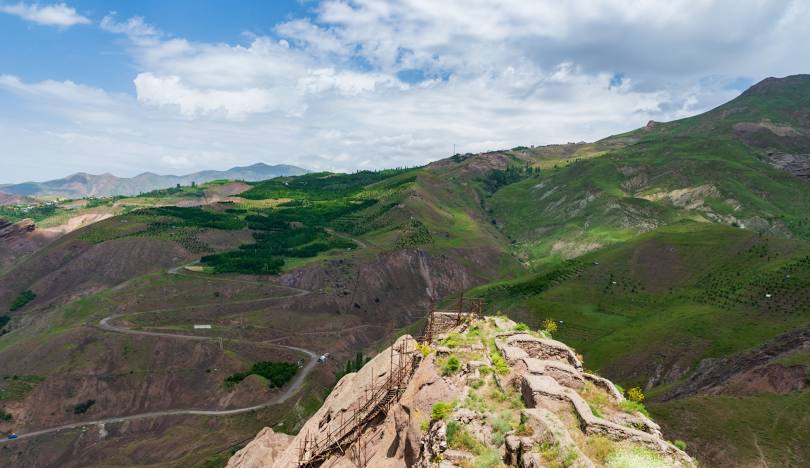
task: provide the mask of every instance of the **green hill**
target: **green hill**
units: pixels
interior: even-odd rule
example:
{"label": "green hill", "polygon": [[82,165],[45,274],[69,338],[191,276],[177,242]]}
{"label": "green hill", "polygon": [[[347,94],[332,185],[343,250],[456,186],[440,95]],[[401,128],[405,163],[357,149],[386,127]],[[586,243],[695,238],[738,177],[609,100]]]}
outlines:
{"label": "green hill", "polygon": [[[810,243],[757,234],[748,230],[707,223],[682,222],[647,233],[636,238],[555,266],[523,279],[485,286],[473,291],[516,318],[538,327],[546,318],[560,321],[557,337],[577,348],[594,369],[627,387],[640,386],[648,391],[653,415],[673,432],[668,436],[685,440],[711,465],[752,463],[759,454],[744,449],[734,456],[727,455],[751,442],[743,439],[757,434],[769,461],[784,465],[809,456],[804,413],[781,410],[810,397],[810,360],[802,357],[803,340],[790,347],[767,353],[767,360],[744,360],[734,372],[703,383],[700,391],[688,391],[672,401],[670,395],[716,359],[730,359],[757,347],[783,341],[782,334],[810,328]],[[759,406],[765,403],[782,414],[779,427],[764,426]],[[732,383],[761,374],[776,382],[742,390]],[[804,367],[796,377],[779,372],[783,361]],[[740,427],[745,427],[743,435],[734,432]],[[728,426],[716,424],[719,416]],[[716,449],[723,443],[725,451]]]}
{"label": "green hill", "polygon": [[532,265],[545,264],[593,250],[679,220],[690,219],[744,227],[759,232],[810,240],[810,194],[806,182],[771,164],[781,151],[810,152],[810,121],[808,115],[810,96],[810,74],[778,80],[769,79],[755,86],[738,98],[703,115],[663,124],[652,123],[645,128],[605,140],[602,144],[621,142],[625,145],[592,159],[575,158],[573,164],[550,169],[498,192],[490,201],[495,217],[505,232],[517,242],[520,252]]}

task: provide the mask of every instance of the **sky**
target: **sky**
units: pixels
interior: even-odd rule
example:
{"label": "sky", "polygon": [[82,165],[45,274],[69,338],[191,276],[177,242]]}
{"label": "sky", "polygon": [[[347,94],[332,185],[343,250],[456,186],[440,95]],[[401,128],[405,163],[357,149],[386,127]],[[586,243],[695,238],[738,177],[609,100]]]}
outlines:
{"label": "sky", "polygon": [[32,3],[0,0],[0,183],[55,179],[78,171],[132,176],[145,171],[176,174],[264,162],[292,164],[313,170],[346,171],[420,165],[459,152],[476,152],[514,147],[594,140],[640,127],[649,120],[668,121],[703,112],[729,100],[762,78],[810,72],[806,25],[810,24],[810,2],[799,0],[567,0],[501,1],[457,0],[324,1],[84,0]]}

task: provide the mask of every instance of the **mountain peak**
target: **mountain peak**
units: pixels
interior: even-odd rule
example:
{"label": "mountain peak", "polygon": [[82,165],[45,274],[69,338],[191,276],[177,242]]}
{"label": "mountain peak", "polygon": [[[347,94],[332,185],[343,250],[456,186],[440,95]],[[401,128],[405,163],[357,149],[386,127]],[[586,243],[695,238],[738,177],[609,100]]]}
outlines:
{"label": "mountain peak", "polygon": [[150,172],[145,172],[132,178],[119,178],[109,173],[97,175],[81,172],[63,178],[40,183],[34,182],[4,186],[3,191],[10,194],[35,196],[52,195],[70,198],[79,198],[91,194],[95,196],[134,195],[145,192],[172,187],[178,184],[187,185],[193,182],[199,184],[219,179],[228,179],[252,181],[259,181],[281,176],[299,175],[308,172],[304,169],[289,165],[270,165],[260,162],[246,167],[234,167],[225,171],[204,171],[179,176],[173,175],[161,175]]}
{"label": "mountain peak", "polygon": [[783,78],[771,77],[766,78],[752,86],[742,93],[742,96],[780,96],[789,95],[796,92],[807,92],[810,88],[810,74],[798,74],[784,77]]}

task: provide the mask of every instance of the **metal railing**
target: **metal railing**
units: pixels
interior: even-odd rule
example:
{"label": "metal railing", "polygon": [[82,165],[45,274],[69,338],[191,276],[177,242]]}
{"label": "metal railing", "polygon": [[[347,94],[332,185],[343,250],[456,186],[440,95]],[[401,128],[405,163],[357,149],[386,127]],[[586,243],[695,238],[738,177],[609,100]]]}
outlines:
{"label": "metal railing", "polygon": [[298,451],[298,467],[317,467],[334,454],[344,455],[350,450],[355,442],[360,439],[365,428],[379,416],[387,413],[393,404],[397,402],[421,359],[421,355],[417,354],[407,338],[391,349],[388,375],[382,383],[378,383],[373,380],[373,374],[370,388],[366,388],[354,407],[350,417],[346,418],[342,412],[337,426],[332,419],[326,423],[326,428],[316,435],[307,434],[300,443]]}

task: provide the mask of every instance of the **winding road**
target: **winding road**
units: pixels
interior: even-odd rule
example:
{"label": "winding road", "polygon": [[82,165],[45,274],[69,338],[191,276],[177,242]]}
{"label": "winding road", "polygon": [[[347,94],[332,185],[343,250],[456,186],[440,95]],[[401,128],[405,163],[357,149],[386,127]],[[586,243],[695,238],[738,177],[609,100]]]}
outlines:
{"label": "winding road", "polygon": [[[318,354],[314,351],[298,347],[272,343],[288,337],[282,337],[266,341],[250,342],[257,344],[266,344],[274,347],[283,348],[306,354],[310,359],[282,393],[263,403],[247,407],[225,410],[181,409],[152,412],[80,422],[19,434],[16,439],[0,438],[0,444],[56,432],[88,426],[100,425],[151,418],[182,415],[221,416],[229,416],[258,410],[266,407],[283,403],[297,393],[304,383],[305,379],[312,371],[317,364]],[[109,316],[102,319],[97,327],[107,332],[191,340],[201,340],[218,341],[221,337],[199,336],[138,330],[117,326],[109,322],[116,316]],[[240,304],[285,299],[310,294],[311,291],[280,285],[274,285],[293,291],[291,295],[243,301],[235,301],[234,304]],[[211,277],[205,280],[240,282],[255,284],[266,284],[253,281]],[[181,269],[188,265],[179,266],[166,271],[170,274],[199,278],[199,276],[181,273]],[[149,311],[156,312],[178,310],[178,308]],[[336,332],[331,330],[322,332],[310,332],[313,333],[331,333]],[[361,328],[369,325],[362,325],[354,328]],[[197,305],[192,307],[200,307],[205,305]],[[348,330],[343,328],[340,332]]]}

